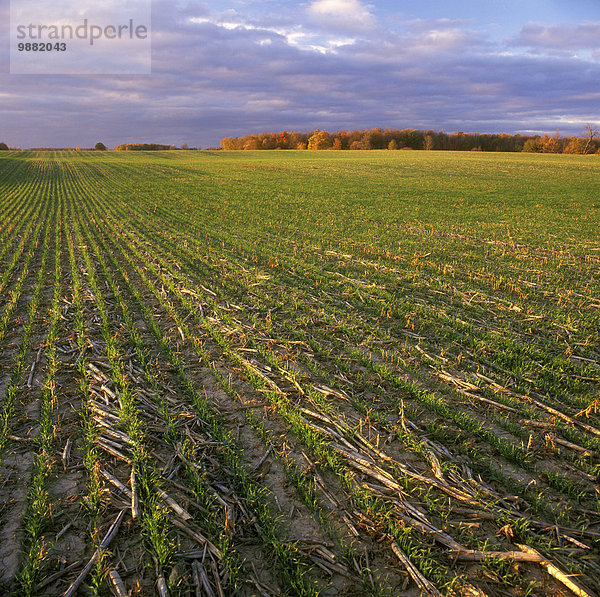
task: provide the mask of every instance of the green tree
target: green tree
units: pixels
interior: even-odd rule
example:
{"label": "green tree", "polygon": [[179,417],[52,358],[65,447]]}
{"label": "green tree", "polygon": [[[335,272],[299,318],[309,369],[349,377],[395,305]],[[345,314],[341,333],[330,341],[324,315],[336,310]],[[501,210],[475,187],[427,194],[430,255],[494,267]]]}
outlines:
{"label": "green tree", "polygon": [[0,150],[7,150],[10,148],[4,143],[0,143]]}
{"label": "green tree", "polygon": [[523,152],[538,153],[542,153],[542,146],[538,137],[527,139],[523,147]]}
{"label": "green tree", "polygon": [[94,149],[97,151],[105,151],[107,150],[106,146],[103,143],[99,142],[97,144],[96,142]]}

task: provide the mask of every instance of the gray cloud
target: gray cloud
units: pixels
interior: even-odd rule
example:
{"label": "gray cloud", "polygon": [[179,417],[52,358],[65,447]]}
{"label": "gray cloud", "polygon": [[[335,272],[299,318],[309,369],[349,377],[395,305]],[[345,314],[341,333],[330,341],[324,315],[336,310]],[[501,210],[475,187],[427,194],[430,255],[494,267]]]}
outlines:
{"label": "gray cloud", "polygon": [[577,50],[586,49],[596,51],[600,49],[600,22],[589,22],[578,24],[567,23],[548,26],[535,23],[526,24],[515,41],[516,45],[533,48],[539,48],[555,50]]}
{"label": "gray cloud", "polygon": [[258,17],[230,11],[213,12],[203,3],[190,1],[179,11],[169,2],[155,2],[153,20],[153,76],[118,77],[20,76],[0,75],[0,140],[24,146],[47,145],[91,145],[100,140],[109,145],[129,141],[148,141],[213,145],[222,137],[266,130],[305,130],[313,128],[412,127],[487,132],[552,131],[559,127],[563,133],[580,133],[583,123],[597,118],[599,62],[541,51],[536,54],[492,43],[481,33],[471,30],[469,23],[447,20],[406,22],[392,30],[375,24],[376,32],[357,32],[343,45],[340,30],[315,29],[298,14]]}

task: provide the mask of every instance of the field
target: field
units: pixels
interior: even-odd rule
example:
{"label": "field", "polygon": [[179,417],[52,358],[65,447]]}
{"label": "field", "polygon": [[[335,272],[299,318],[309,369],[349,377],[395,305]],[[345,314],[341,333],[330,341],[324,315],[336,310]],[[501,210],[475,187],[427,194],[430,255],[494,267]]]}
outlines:
{"label": "field", "polygon": [[595,156],[412,152],[0,152],[0,400],[0,593],[4,595],[390,595],[589,596],[600,594],[600,160]]}

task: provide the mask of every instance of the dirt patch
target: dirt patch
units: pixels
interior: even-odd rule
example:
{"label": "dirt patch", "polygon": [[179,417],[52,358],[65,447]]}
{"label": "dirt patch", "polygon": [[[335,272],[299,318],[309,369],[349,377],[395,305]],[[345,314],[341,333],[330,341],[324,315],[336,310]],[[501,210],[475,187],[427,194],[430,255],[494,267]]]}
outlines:
{"label": "dirt patch", "polygon": [[17,572],[20,561],[20,551],[22,538],[21,523],[27,507],[27,500],[28,488],[33,462],[33,453],[18,443],[9,441],[0,469],[0,479],[2,479],[0,494],[0,586],[8,587]]}

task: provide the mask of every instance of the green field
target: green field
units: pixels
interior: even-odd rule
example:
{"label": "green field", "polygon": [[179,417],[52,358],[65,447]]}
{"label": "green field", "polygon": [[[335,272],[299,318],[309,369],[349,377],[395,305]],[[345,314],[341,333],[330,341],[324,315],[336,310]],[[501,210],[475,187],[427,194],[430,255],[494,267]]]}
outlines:
{"label": "green field", "polygon": [[600,591],[600,160],[595,156],[418,152],[0,152],[0,594],[17,595],[594,595]]}

